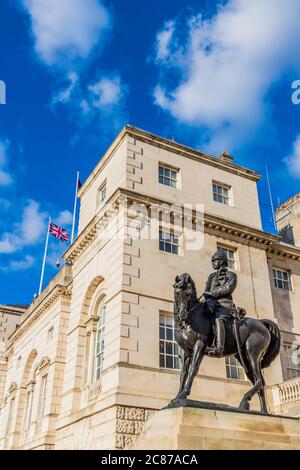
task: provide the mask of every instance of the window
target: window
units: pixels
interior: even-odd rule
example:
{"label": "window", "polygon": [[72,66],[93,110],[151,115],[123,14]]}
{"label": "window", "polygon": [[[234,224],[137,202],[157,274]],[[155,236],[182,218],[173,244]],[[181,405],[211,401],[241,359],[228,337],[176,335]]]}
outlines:
{"label": "window", "polygon": [[41,378],[40,391],[39,401],[37,417],[38,424],[40,424],[41,418],[42,418],[44,414],[46,401],[47,381],[47,375],[46,375]]}
{"label": "window", "polygon": [[234,249],[230,249],[220,245],[218,245],[218,249],[225,251],[227,258],[228,263],[228,267],[231,269],[236,269],[236,253]]}
{"label": "window", "polygon": [[159,183],[175,188],[179,187],[178,186],[178,170],[161,164],[159,166]]}
{"label": "window", "polygon": [[53,339],[54,327],[51,327],[48,331],[48,342],[49,342]]}
{"label": "window", "polygon": [[169,253],[178,254],[179,250],[179,237],[173,233],[169,233],[164,231],[160,231],[159,234],[159,249],[162,251],[168,252]]}
{"label": "window", "polygon": [[96,354],[95,375],[95,379],[98,380],[100,379],[103,367],[104,349],[104,342],[105,324],[106,308],[104,305],[100,310],[100,316],[97,327],[96,338]]}
{"label": "window", "polygon": [[276,289],[277,288],[284,290],[291,290],[290,274],[286,271],[279,270],[277,269],[273,269],[273,276]]}
{"label": "window", "polygon": [[213,200],[220,203],[227,205],[231,204],[230,203],[230,187],[217,183],[213,183]]}
{"label": "window", "polygon": [[14,413],[15,401],[15,397],[12,397],[10,401],[9,411],[7,425],[7,429],[6,434],[8,435],[11,433],[12,429],[13,417]]}
{"label": "window", "polygon": [[288,380],[293,378],[300,377],[300,346],[298,345],[286,344],[283,345],[284,350],[285,364],[285,380]]}
{"label": "window", "polygon": [[31,422],[32,409],[33,397],[33,389],[27,391],[26,398],[25,410],[24,417],[24,423],[23,427],[26,434]]}
{"label": "window", "polygon": [[180,363],[178,355],[179,351],[179,348],[174,338],[174,321],[172,317],[161,313],[160,318],[159,328],[160,348],[160,367],[170,369],[180,369]]}
{"label": "window", "polygon": [[97,206],[100,207],[102,206],[106,199],[106,183],[99,188],[98,193],[98,197]]}
{"label": "window", "polygon": [[226,367],[226,374],[227,378],[241,380],[245,380],[245,375],[243,367],[240,364],[235,357],[231,356],[227,357],[226,357],[225,361]]}

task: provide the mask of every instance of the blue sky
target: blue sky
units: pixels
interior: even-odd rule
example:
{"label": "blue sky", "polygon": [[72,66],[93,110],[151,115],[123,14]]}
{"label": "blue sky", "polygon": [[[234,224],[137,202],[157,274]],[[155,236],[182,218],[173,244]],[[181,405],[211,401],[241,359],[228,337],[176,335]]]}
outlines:
{"label": "blue sky", "polygon": [[[239,0],[221,1],[153,0],[148,4],[139,0],[2,0],[0,7],[0,79],[6,83],[6,104],[0,107],[0,303],[29,303],[38,289],[47,220],[50,214],[54,221],[70,229],[76,170],[80,170],[82,181],[87,176],[117,133],[127,123],[217,155],[225,149],[234,156],[236,162],[264,174],[266,164],[270,173],[274,202],[283,201],[299,191],[300,169],[300,106],[292,103],[292,83],[300,78],[300,28],[300,2],[296,0]],[[271,215],[266,180],[264,176],[258,186],[265,231],[272,231]],[[53,238],[50,242],[45,283],[56,273],[55,261],[65,247]]]}

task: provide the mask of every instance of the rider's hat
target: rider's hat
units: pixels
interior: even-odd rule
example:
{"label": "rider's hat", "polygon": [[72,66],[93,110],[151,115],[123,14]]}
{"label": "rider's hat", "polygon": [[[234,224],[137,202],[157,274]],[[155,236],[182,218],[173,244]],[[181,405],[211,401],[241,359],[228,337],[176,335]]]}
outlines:
{"label": "rider's hat", "polygon": [[214,254],[211,259],[212,261],[217,260],[221,260],[226,263],[227,266],[228,262],[227,256],[225,250],[221,249],[218,249]]}

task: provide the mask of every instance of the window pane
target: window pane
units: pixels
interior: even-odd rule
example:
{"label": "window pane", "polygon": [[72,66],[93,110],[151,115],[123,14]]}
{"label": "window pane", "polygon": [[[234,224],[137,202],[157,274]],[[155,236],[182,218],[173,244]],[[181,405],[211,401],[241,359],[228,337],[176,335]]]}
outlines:
{"label": "window pane", "polygon": [[172,369],[173,367],[173,360],[172,356],[168,356],[167,354],[166,359],[166,368],[168,368]]}

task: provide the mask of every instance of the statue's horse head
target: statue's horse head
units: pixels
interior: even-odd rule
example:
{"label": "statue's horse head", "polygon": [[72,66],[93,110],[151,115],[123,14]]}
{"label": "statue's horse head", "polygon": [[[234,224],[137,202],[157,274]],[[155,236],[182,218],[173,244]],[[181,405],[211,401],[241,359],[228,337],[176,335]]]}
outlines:
{"label": "statue's horse head", "polygon": [[177,275],[175,279],[175,283],[173,285],[175,302],[177,313],[181,321],[186,321],[188,317],[190,309],[191,303],[197,300],[197,293],[196,289],[195,284],[191,276],[187,273],[184,273],[179,276]]}

